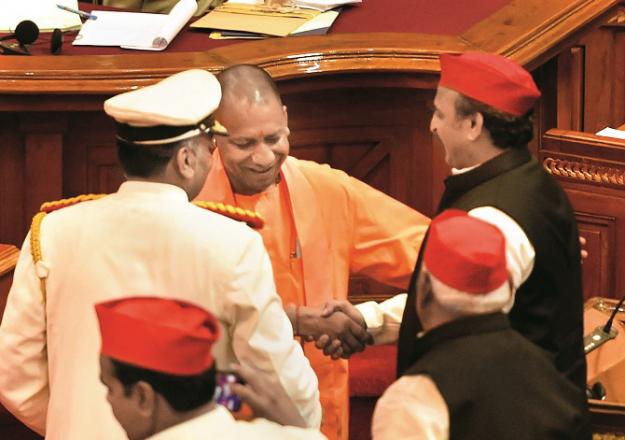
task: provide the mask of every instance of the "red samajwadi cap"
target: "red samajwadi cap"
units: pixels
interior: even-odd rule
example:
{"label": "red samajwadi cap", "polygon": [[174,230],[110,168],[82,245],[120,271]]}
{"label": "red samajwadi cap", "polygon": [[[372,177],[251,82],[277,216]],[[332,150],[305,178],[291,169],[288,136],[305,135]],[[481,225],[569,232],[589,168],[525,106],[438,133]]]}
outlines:
{"label": "red samajwadi cap", "polygon": [[507,304],[511,297],[506,260],[505,237],[497,227],[477,218],[469,216],[465,211],[451,209],[445,211],[432,220],[424,253],[424,267],[431,274],[434,294],[444,304],[457,307],[469,312],[482,312],[501,309]]}
{"label": "red samajwadi cap", "polygon": [[187,376],[200,374],[213,366],[212,346],[220,337],[220,328],[217,319],[209,312],[193,304],[175,299],[151,297],[130,297],[99,303],[95,307],[99,322],[102,342],[101,353],[116,360],[139,367],[173,375]]}
{"label": "red samajwadi cap", "polygon": [[482,52],[469,51],[459,55],[440,54],[441,71],[440,86],[452,89],[468,97],[515,116],[522,116],[533,107],[534,103],[541,95],[531,75],[522,67],[515,62],[503,56]]}

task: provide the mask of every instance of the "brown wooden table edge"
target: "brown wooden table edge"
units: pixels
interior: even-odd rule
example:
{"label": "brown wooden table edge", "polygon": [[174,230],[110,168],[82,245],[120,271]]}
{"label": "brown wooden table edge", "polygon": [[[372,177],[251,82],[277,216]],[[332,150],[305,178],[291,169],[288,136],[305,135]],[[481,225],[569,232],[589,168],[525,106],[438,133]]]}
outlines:
{"label": "brown wooden table edge", "polygon": [[0,244],[0,276],[2,276],[13,270],[15,268],[19,255],[20,251],[15,246],[6,244]]}

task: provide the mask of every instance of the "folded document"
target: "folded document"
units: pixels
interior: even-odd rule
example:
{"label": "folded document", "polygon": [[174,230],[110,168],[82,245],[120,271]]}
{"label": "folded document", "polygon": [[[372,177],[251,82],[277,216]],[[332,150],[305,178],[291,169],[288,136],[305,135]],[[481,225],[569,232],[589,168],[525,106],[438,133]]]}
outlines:
{"label": "folded document", "polygon": [[286,36],[299,28],[307,22],[320,14],[317,10],[287,7],[279,9],[270,8],[263,5],[253,5],[225,3],[192,24],[191,28],[204,28],[220,30],[250,32],[273,36]]}
{"label": "folded document", "polygon": [[92,14],[97,16],[97,20],[87,20],[72,44],[82,46],[119,46],[127,49],[163,51],[194,14],[197,8],[197,0],[180,0],[168,14],[160,14],[129,12],[105,11],[93,10]]}

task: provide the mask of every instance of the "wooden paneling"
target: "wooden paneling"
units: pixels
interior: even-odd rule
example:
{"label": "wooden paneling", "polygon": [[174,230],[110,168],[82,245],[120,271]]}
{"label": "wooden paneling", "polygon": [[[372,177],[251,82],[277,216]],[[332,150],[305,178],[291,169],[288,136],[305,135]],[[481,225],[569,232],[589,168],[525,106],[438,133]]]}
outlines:
{"label": "wooden paneling", "polygon": [[587,248],[589,255],[583,266],[583,283],[585,297],[598,296],[621,298],[625,292],[625,228],[625,141],[577,132],[555,129],[547,132],[544,137],[540,157],[546,169],[559,180],[570,199],[575,211],[581,235],[587,239]]}
{"label": "wooden paneling", "polygon": [[2,318],[6,304],[7,297],[12,281],[14,269],[19,255],[19,251],[15,246],[4,244],[0,244],[0,323]]}
{"label": "wooden paneling", "polygon": [[27,189],[24,184],[24,163],[25,157],[22,138],[19,132],[15,129],[18,119],[17,115],[12,114],[0,113],[0,242],[18,244],[24,238],[27,221],[23,211],[25,196]]}
{"label": "wooden paneling", "polygon": [[[580,235],[587,240],[585,247],[590,257],[583,261],[582,270],[583,289],[585,301],[592,297],[601,296],[605,292],[614,292],[615,286],[616,251],[615,246],[617,219],[616,217],[592,213],[584,213],[576,209],[576,216]],[[568,192],[569,197],[575,198],[575,205],[582,205],[581,197],[577,197],[573,191]]]}
{"label": "wooden paneling", "polygon": [[585,72],[584,59],[584,47],[576,46],[563,52],[558,58],[558,83],[557,106],[558,110],[557,117],[557,127],[562,129],[582,131],[583,127],[584,97],[584,76]]}
{"label": "wooden paneling", "polygon": [[[291,143],[291,153],[296,157],[314,160],[341,169],[383,191],[414,208],[429,215],[434,211],[431,198],[433,181],[442,180],[442,175],[434,175],[432,166],[433,142],[428,128],[431,112],[427,106],[433,97],[433,91],[410,88],[402,81],[403,75],[397,75],[397,82],[393,81],[393,75],[372,73],[303,80],[280,82],[280,89],[289,112],[289,124],[292,130]],[[398,85],[389,88],[389,83]]]}
{"label": "wooden paneling", "polygon": [[[278,81],[290,109],[294,155],[319,155],[321,147],[334,150],[327,161],[347,169],[410,205],[430,215],[442,191],[442,178],[448,171],[439,145],[433,142],[428,130],[429,113],[425,104],[432,96],[438,77],[440,53],[479,49],[503,54],[532,69],[538,68],[549,86],[554,74],[549,60],[615,14],[618,0],[527,0],[509,4],[460,35],[393,34],[349,34],[267,40],[230,45],[207,51],[133,55],[124,53],[117,55],[4,57],[0,72],[0,139],[4,148],[0,151],[1,188],[0,240],[15,244],[23,240],[31,217],[42,201],[89,192],[109,192],[116,189],[122,178],[115,165],[115,151],[111,122],[102,113],[102,103],[108,96],[147,84],[184,69],[200,67],[215,72],[230,64],[251,63],[265,67]],[[539,111],[537,139],[529,147],[537,153],[541,133],[555,125],[554,97],[547,90]],[[624,44],[621,37],[614,37],[614,52]],[[350,154],[365,154],[354,163]]]}
{"label": "wooden paneling", "polygon": [[558,121],[557,128],[581,131],[594,133],[608,126],[617,127],[625,121],[625,7],[621,6],[604,19],[602,26],[583,36],[576,45],[562,52],[558,57]]}

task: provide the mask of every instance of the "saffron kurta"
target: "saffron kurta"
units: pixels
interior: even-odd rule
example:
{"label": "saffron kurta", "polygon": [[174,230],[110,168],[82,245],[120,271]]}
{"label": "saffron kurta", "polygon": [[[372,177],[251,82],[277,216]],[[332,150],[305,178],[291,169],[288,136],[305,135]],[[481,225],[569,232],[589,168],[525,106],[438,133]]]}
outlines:
{"label": "saffron kurta", "polygon": [[[288,157],[281,169],[280,183],[255,196],[242,196],[233,193],[218,152],[215,152],[214,165],[198,199],[228,203],[255,210],[265,216],[265,226],[260,232],[271,259],[278,293],[286,304],[319,306],[331,299],[347,299],[349,274],[363,274],[383,283],[403,288],[407,287],[429,219],[392,198],[341,171],[312,162]],[[348,417],[348,378],[347,362],[343,360],[333,361],[311,344],[305,344],[305,352],[318,376],[322,405],[324,410],[322,430],[330,439],[347,439]]]}

